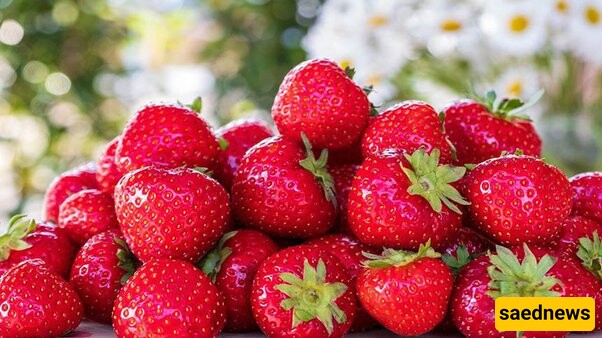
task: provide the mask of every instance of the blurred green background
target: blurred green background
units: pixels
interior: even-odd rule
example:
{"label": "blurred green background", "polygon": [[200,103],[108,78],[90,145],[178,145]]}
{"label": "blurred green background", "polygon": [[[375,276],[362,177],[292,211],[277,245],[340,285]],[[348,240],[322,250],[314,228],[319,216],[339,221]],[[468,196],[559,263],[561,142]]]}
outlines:
{"label": "blurred green background", "polygon": [[[0,218],[23,211],[39,216],[43,191],[56,174],[86,161],[94,161],[104,144],[118,134],[132,112],[149,101],[190,101],[201,94],[205,102],[203,116],[215,126],[241,116],[256,115],[266,119],[279,83],[288,70],[308,57],[326,56],[358,68],[358,82],[375,85],[377,92],[373,100],[383,107],[402,99],[414,98],[426,100],[439,109],[455,97],[461,97],[470,90],[493,87],[507,95],[526,96],[541,86],[547,90],[544,102],[534,109],[535,123],[545,141],[545,157],[570,175],[581,171],[602,169],[602,112],[600,60],[602,51],[592,51],[562,44],[563,24],[583,29],[574,33],[596,40],[596,31],[602,36],[598,7],[584,7],[569,11],[561,5],[564,1],[534,1],[540,6],[550,6],[548,14],[535,13],[525,6],[504,12],[500,16],[508,20],[510,32],[524,48],[513,51],[500,40],[498,45],[484,46],[488,34],[505,37],[485,20],[490,12],[500,12],[481,1],[422,1],[216,0],[202,1],[84,0],[34,1],[0,0],[0,181]],[[546,25],[545,33],[539,33],[537,25]],[[512,26],[527,19],[527,26]],[[545,34],[543,43],[535,33]],[[566,23],[559,22],[566,11]]]}

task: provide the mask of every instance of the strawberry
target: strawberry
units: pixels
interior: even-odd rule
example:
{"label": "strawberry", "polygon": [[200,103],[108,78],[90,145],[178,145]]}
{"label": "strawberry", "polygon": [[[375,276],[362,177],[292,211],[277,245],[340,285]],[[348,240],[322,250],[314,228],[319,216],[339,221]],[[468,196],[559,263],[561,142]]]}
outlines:
{"label": "strawberry", "polygon": [[466,248],[467,252],[471,255],[478,255],[494,248],[494,243],[489,239],[484,237],[472,229],[467,227],[460,227],[440,249],[441,253],[448,255],[456,256],[458,248],[462,246]]}
{"label": "strawberry", "polygon": [[82,320],[83,314],[83,306],[77,294],[66,281],[57,274],[47,268],[42,260],[38,259],[24,261],[11,268],[0,280],[0,336],[5,338],[16,337],[56,337],[61,336],[76,328]]}
{"label": "strawberry", "polygon": [[[588,236],[580,238],[577,253],[578,258],[582,261],[584,267],[586,268],[595,275],[602,281],[602,242],[600,239],[601,235],[597,232],[594,232],[590,237]],[[600,311],[601,316],[602,315],[602,311]]]}
{"label": "strawberry", "polygon": [[[361,243],[357,239],[350,235],[336,234],[332,234],[310,240],[306,244],[320,250],[329,252],[339,258],[345,266],[346,270],[353,282],[363,269],[362,262],[366,259],[363,255],[364,252],[376,254],[377,250]],[[379,325],[358,303],[357,313],[350,330],[352,332],[361,332]]]}
{"label": "strawberry", "polygon": [[223,234],[230,218],[228,194],[218,182],[204,174],[189,168],[169,169],[147,167],[126,174],[115,187],[115,206],[120,228],[128,245],[132,251],[141,261],[145,262],[151,259],[164,257],[195,262],[212,248]]}
{"label": "strawberry", "polygon": [[456,204],[466,204],[461,195],[450,184],[460,179],[466,170],[464,167],[453,167],[449,165],[439,165],[439,150],[435,148],[430,156],[421,147],[410,156],[406,154],[405,158],[395,155],[368,158],[360,167],[353,182],[347,205],[350,228],[360,241],[371,246],[381,246],[398,249],[417,250],[421,244],[430,239],[434,247],[442,245],[461,225],[461,210]]}
{"label": "strawberry", "polygon": [[341,337],[349,330],[356,313],[356,304],[353,284],[342,263],[336,256],[308,245],[300,245],[281,250],[264,260],[255,275],[251,297],[252,310],[258,325],[267,336],[275,338],[282,337]]}
{"label": "strawberry", "polygon": [[219,164],[216,168],[216,176],[220,182],[225,186],[227,190],[231,189],[233,178],[239,166],[241,161],[247,150],[264,139],[273,136],[273,133],[265,122],[255,119],[239,119],[231,122],[223,126],[215,132],[219,141],[221,150],[219,154]]}
{"label": "strawberry", "polygon": [[299,64],[286,75],[278,91],[271,110],[274,122],[279,132],[287,138],[294,140],[301,141],[301,134],[305,133],[309,141],[317,148],[341,149],[350,146],[360,138],[366,127],[370,110],[370,104],[366,94],[361,87],[354,83],[350,76],[334,62],[326,59],[312,59]]}
{"label": "strawberry", "polygon": [[591,238],[594,232],[602,235],[602,225],[596,222],[581,216],[568,216],[561,224],[560,236],[557,241],[549,243],[557,252],[571,256],[574,258],[577,252],[580,238],[585,237]]}
{"label": "strawberry", "polygon": [[10,268],[25,260],[36,259],[40,259],[45,262],[46,266],[64,278],[68,277],[70,268],[77,251],[77,248],[73,245],[65,231],[49,223],[38,223],[25,217],[24,215],[16,215],[9,221],[7,230],[4,234],[0,235],[0,277]]}
{"label": "strawberry", "polygon": [[356,286],[358,297],[364,309],[386,328],[400,335],[418,335],[431,331],[444,317],[453,285],[453,277],[450,268],[440,259],[440,255],[433,250],[428,242],[419,248],[418,252],[414,252],[399,250],[385,249],[382,255],[364,254],[370,259],[364,263],[365,268],[357,278]]}
{"label": "strawberry", "polygon": [[206,256],[201,263],[203,272],[209,275],[224,297],[226,310],[226,324],[223,331],[230,332],[251,332],[258,329],[251,308],[250,298],[254,276],[261,262],[271,255],[279,250],[278,245],[266,235],[256,230],[243,229],[231,232],[224,235],[215,249]]}
{"label": "strawberry", "polygon": [[602,172],[589,172],[585,173],[579,174],[570,178],[570,183],[574,194],[573,199],[574,205],[573,210],[573,214],[589,218],[602,224]]}
{"label": "strawberry", "polygon": [[341,149],[329,151],[329,157],[328,161],[329,165],[335,166],[347,164],[354,164],[358,165],[362,163],[361,139],[352,145],[348,147]]}
{"label": "strawberry", "polygon": [[298,142],[278,136],[262,141],[247,152],[234,179],[232,190],[232,207],[238,221],[248,227],[260,230],[274,237],[309,238],[325,233],[333,226],[336,219],[336,211],[333,179],[326,169],[327,151],[323,151],[318,159],[315,158],[307,139],[304,139],[305,149]]}
{"label": "strawberry", "polygon": [[44,197],[45,220],[47,221],[56,223],[58,220],[60,206],[67,197],[79,191],[86,189],[97,189],[96,174],[96,167],[92,164],[84,164],[84,165],[63,173],[52,181],[47,190]]}
{"label": "strawberry", "polygon": [[115,163],[115,153],[120,137],[120,135],[108,143],[97,161],[97,165],[96,178],[99,190],[100,190],[112,196],[114,191],[114,187],[122,176]]}
{"label": "strawberry", "polygon": [[335,231],[348,234],[352,233],[349,226],[347,215],[347,202],[349,193],[356,173],[359,168],[359,165],[351,164],[342,164],[340,165],[329,165],[328,170],[332,176],[334,181],[335,194],[339,208],[339,219]]}
{"label": "strawberry", "polygon": [[110,229],[117,229],[119,226],[115,213],[113,198],[108,194],[95,189],[87,189],[78,192],[68,197],[61,205],[59,211],[58,226],[66,230],[73,242],[80,246],[84,244],[88,239],[97,234]]}
{"label": "strawberry", "polygon": [[465,183],[464,191],[467,199],[470,203],[469,210],[474,226],[480,231],[499,242],[508,245],[517,245],[523,243],[545,243],[555,239],[559,236],[562,221],[570,214],[572,202],[571,198],[572,194],[568,180],[559,169],[531,156],[519,155],[506,155],[501,157],[488,160],[477,165],[469,174]]}
{"label": "strawberry", "polygon": [[489,92],[482,102],[470,100],[462,100],[454,102],[443,110],[445,132],[455,147],[457,160],[461,164],[472,163],[476,164],[491,158],[497,157],[504,152],[512,153],[520,149],[524,154],[533,156],[540,157],[542,144],[541,140],[530,120],[520,113],[532,106],[539,98],[541,94],[534,96],[528,103],[524,103],[519,99],[505,99],[497,102],[495,92]]}
{"label": "strawberry", "polygon": [[189,262],[163,258],[150,261],[142,265],[127,282],[120,291],[115,302],[113,313],[113,328],[118,337],[217,337],[224,325],[225,319],[225,311],[223,298],[207,276]]}
{"label": "strawberry", "polygon": [[134,272],[136,265],[135,259],[129,250],[118,230],[113,229],[98,234],[89,239],[77,254],[72,267],[69,281],[82,300],[85,309],[86,317],[95,321],[111,325],[111,318],[114,301],[122,285]]}
{"label": "strawberry", "polygon": [[117,145],[115,156],[115,162],[119,171],[125,173],[150,165],[172,168],[184,166],[213,168],[219,149],[218,141],[205,121],[192,109],[184,106],[163,104],[150,104],[140,109],[127,124]]}
{"label": "strawberry", "polygon": [[363,157],[367,157],[393,153],[397,154],[412,153],[422,147],[429,153],[434,149],[440,149],[440,161],[445,164],[450,163],[452,159],[451,147],[444,134],[439,117],[434,108],[422,101],[403,101],[374,117],[364,133],[361,144]]}

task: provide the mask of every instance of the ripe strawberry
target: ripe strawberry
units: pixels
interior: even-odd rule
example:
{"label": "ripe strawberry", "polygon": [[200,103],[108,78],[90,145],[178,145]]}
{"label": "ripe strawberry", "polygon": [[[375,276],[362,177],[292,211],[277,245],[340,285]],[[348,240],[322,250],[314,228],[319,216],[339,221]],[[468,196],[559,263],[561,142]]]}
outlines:
{"label": "ripe strawberry", "polygon": [[[579,239],[579,244],[577,254],[578,258],[582,261],[584,267],[586,268],[595,275],[602,281],[602,241],[600,240],[600,236],[598,232],[594,232],[590,237],[583,237]],[[602,311],[600,311],[601,316],[602,315]]]}
{"label": "ripe strawberry", "polygon": [[352,234],[348,221],[347,214],[347,202],[349,193],[356,173],[359,168],[359,165],[353,164],[343,164],[339,165],[329,165],[328,170],[332,176],[334,181],[335,194],[337,199],[337,203],[339,207],[339,219],[334,231],[347,234]]}
{"label": "ripe strawberry", "polygon": [[207,276],[190,263],[183,261],[163,258],[150,261],[141,266],[120,290],[113,309],[113,328],[118,337],[217,337],[224,325],[225,319],[225,311],[223,298]]}
{"label": "ripe strawberry", "polygon": [[83,306],[78,296],[68,283],[53,271],[47,269],[44,262],[38,259],[24,261],[13,267],[0,279],[0,336],[5,338],[16,337],[58,337],[76,328],[82,319],[83,315]]}
{"label": "ripe strawberry", "polygon": [[469,209],[472,221],[477,229],[499,242],[508,245],[517,245],[523,243],[546,243],[558,237],[562,221],[569,215],[572,203],[571,198],[572,194],[568,180],[559,169],[531,156],[506,155],[498,158],[488,160],[479,164],[469,173],[464,190],[467,200],[471,203]]}
{"label": "ripe strawberry", "polygon": [[352,145],[348,147],[339,150],[329,151],[329,155],[328,164],[332,166],[336,166],[348,164],[354,164],[358,165],[362,163],[361,139]]}
{"label": "ripe strawberry", "polygon": [[414,252],[399,250],[385,249],[382,256],[370,254],[365,254],[370,260],[365,262],[366,269],[361,272],[357,279],[356,285],[358,297],[364,309],[386,328],[400,335],[420,335],[433,329],[444,317],[453,286],[453,277],[450,268],[440,259],[440,255],[433,250],[428,242],[419,248],[418,252]]}
{"label": "ripe strawberry", "polygon": [[167,169],[147,167],[126,174],[115,187],[115,207],[121,230],[128,245],[132,251],[141,261],[145,262],[151,259],[164,257],[195,262],[212,248],[223,234],[230,218],[228,194],[218,182],[202,173],[189,168]]}
{"label": "ripe strawberry", "polygon": [[127,124],[118,143],[115,155],[115,162],[119,171],[123,173],[151,165],[169,168],[175,168],[184,166],[213,168],[219,149],[219,143],[210,128],[198,113],[189,108],[182,106],[162,104],[151,104],[139,110]]}
{"label": "ripe strawberry", "polygon": [[272,117],[279,132],[286,137],[294,140],[301,141],[301,134],[305,133],[309,141],[317,148],[341,149],[350,146],[360,138],[366,127],[370,110],[370,105],[366,93],[335,63],[326,59],[312,59],[299,64],[286,75],[279,89],[272,108]]}
{"label": "ripe strawberry", "polygon": [[77,249],[69,239],[68,234],[62,229],[57,228],[53,224],[45,223],[37,223],[33,220],[28,219],[23,215],[16,215],[9,222],[7,230],[4,234],[0,235],[0,277],[10,268],[25,260],[36,259],[40,259],[45,262],[47,267],[63,277],[67,278]]}
{"label": "ripe strawberry", "polygon": [[273,136],[273,133],[265,122],[255,119],[241,119],[230,122],[216,131],[216,135],[220,143],[219,162],[216,168],[216,176],[220,182],[225,186],[227,190],[231,190],[233,178],[239,166],[241,161],[247,150],[264,139]]}
{"label": "ripe strawberry", "polygon": [[122,285],[134,272],[136,265],[135,259],[129,250],[118,230],[113,229],[98,234],[89,239],[77,254],[72,267],[69,281],[82,300],[87,318],[102,323],[111,324],[111,319],[113,304]]}
{"label": "ripe strawberry", "polygon": [[80,246],[84,244],[88,239],[97,234],[110,229],[117,229],[119,226],[115,213],[113,198],[108,194],[95,189],[87,189],[78,192],[68,197],[61,205],[59,211],[58,226],[66,231],[74,242]]}
{"label": "ripe strawberry", "polygon": [[429,156],[422,147],[410,156],[406,154],[405,158],[395,155],[368,158],[361,166],[356,175],[348,199],[348,218],[351,229],[358,239],[365,244],[398,249],[417,250],[421,244],[430,239],[435,248],[445,243],[461,224],[461,212],[456,204],[466,204],[461,195],[450,184],[460,179],[465,171],[465,167],[453,167],[449,165],[438,165],[439,157],[439,150],[435,148]]}
{"label": "ripe strawberry", "polygon": [[99,190],[111,195],[112,196],[114,191],[114,187],[122,176],[115,163],[115,153],[120,137],[120,135],[108,143],[97,162],[96,180],[97,180]]}
{"label": "ripe strawberry", "polygon": [[573,199],[574,205],[573,210],[573,214],[589,218],[598,222],[598,223],[602,223],[602,172],[587,172],[574,176],[570,178],[570,183],[574,194]]}
{"label": "ripe strawberry", "polygon": [[[317,249],[331,253],[341,260],[353,282],[363,269],[362,263],[365,259],[363,252],[376,254],[377,250],[361,243],[355,238],[350,235],[336,234],[331,234],[308,241],[306,244],[312,246]],[[360,332],[377,326],[378,322],[369,315],[358,302],[357,313],[350,330],[352,332]]]}
{"label": "ripe strawberry", "polygon": [[224,297],[226,310],[226,324],[223,331],[230,332],[251,332],[258,329],[251,308],[250,298],[254,276],[261,262],[271,255],[279,250],[278,245],[266,235],[256,230],[242,229],[225,234],[215,249],[206,256],[201,263],[203,272],[211,277],[216,286]]}
{"label": "ripe strawberry", "polygon": [[602,235],[602,225],[594,221],[584,217],[578,216],[568,216],[561,224],[560,236],[558,240],[551,242],[549,246],[554,248],[556,252],[570,256],[574,258],[577,252],[580,238],[585,237],[591,238],[594,232]]}
{"label": "ripe strawberry", "polygon": [[97,189],[96,174],[96,167],[91,164],[84,164],[84,165],[63,173],[52,181],[48,188],[44,197],[45,220],[56,223],[58,221],[59,207],[67,197],[79,191],[86,189]]}
{"label": "ripe strawberry", "polygon": [[323,151],[319,159],[315,158],[309,143],[305,141],[305,149],[295,141],[276,136],[262,141],[247,152],[234,179],[232,190],[232,207],[238,221],[246,226],[263,231],[272,236],[294,238],[310,238],[327,232],[333,225],[336,219],[335,197],[333,179],[326,169],[327,151]]}
{"label": "ripe strawberry", "polygon": [[258,325],[267,336],[275,338],[282,337],[294,338],[299,337],[341,337],[349,330],[356,313],[356,303],[353,284],[341,261],[334,255],[307,245],[299,245],[282,250],[272,255],[262,262],[255,276],[251,298],[252,310]]}
{"label": "ripe strawberry", "polygon": [[524,154],[537,157],[541,156],[542,143],[530,120],[520,113],[536,102],[540,98],[536,96],[526,104],[518,99],[506,99],[496,102],[496,96],[494,92],[489,92],[483,103],[470,100],[461,100],[453,103],[443,110],[445,132],[456,149],[457,161],[461,164],[472,163],[476,164],[491,158],[497,157],[504,152],[512,153],[520,149]]}
{"label": "ripe strawberry", "polygon": [[439,117],[434,108],[424,102],[418,101],[404,101],[379,114],[371,121],[363,136],[361,145],[364,158],[371,156],[394,153],[399,154],[411,154],[422,147],[430,154],[433,149],[439,149],[441,163],[446,164],[451,162],[452,158],[451,147],[444,134]]}

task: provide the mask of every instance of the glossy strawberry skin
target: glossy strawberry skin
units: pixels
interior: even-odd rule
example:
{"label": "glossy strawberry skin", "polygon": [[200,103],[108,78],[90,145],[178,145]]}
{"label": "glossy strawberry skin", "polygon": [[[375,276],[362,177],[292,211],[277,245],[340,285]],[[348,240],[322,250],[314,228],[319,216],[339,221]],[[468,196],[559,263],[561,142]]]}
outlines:
{"label": "glossy strawberry skin", "polygon": [[71,286],[58,275],[45,267],[45,263],[37,259],[25,261],[11,268],[0,280],[0,336],[8,338],[15,337],[47,337],[60,336],[77,327],[83,318],[83,306],[78,296]]}
{"label": "glossy strawberry skin", "polygon": [[468,227],[460,227],[439,250],[443,254],[447,254],[455,256],[457,251],[460,246],[464,246],[470,255],[480,254],[494,248],[495,243]]}
{"label": "glossy strawberry skin", "polygon": [[602,172],[587,172],[571,177],[570,182],[574,194],[573,201],[574,201],[573,214],[589,218],[598,222],[598,223],[602,223]]}
{"label": "glossy strawberry skin", "polygon": [[250,332],[258,330],[251,308],[250,298],[254,276],[259,266],[265,259],[279,250],[278,245],[266,235],[258,231],[249,229],[242,229],[237,231],[235,235],[224,243],[224,248],[228,248],[232,251],[223,262],[216,277],[215,284],[224,297],[226,308],[226,324],[223,331],[230,332]]}
{"label": "glossy strawberry skin", "polygon": [[[346,270],[353,282],[363,269],[362,262],[366,260],[362,253],[365,252],[375,254],[379,254],[378,250],[361,243],[356,238],[351,235],[337,234],[332,234],[309,240],[306,244],[321,250],[329,252],[339,258],[345,266]],[[361,306],[358,300],[358,307],[356,316],[351,327],[350,332],[361,332],[378,326],[378,322],[369,315]]]}
{"label": "glossy strawberry skin", "polygon": [[32,247],[21,251],[11,251],[9,258],[4,261],[0,261],[0,277],[10,268],[24,261],[34,259],[40,259],[45,262],[48,268],[52,270],[64,278],[68,277],[72,262],[77,252],[76,246],[71,242],[67,233],[62,229],[56,227],[55,225],[47,223],[37,223],[36,229],[24,239]]}
{"label": "glossy strawberry skin", "polygon": [[119,266],[118,250],[123,249],[115,240],[123,240],[123,237],[118,230],[112,229],[98,234],[89,239],[77,254],[72,267],[69,282],[80,297],[84,305],[86,317],[95,321],[107,324],[111,324],[111,318],[113,305],[118,293],[122,286],[121,279],[127,272]]}
{"label": "glossy strawberry skin", "polygon": [[541,157],[542,142],[530,121],[515,119],[511,121],[496,117],[488,111],[486,107],[479,103],[468,100],[462,100],[453,103],[444,110],[445,117],[444,124],[446,134],[456,149],[456,156],[460,164],[470,163],[475,164],[501,155],[503,151],[514,153],[518,148],[526,155]]}
{"label": "glossy strawberry skin", "polygon": [[428,154],[437,147],[441,152],[440,162],[446,164],[452,161],[451,148],[444,135],[439,118],[433,107],[421,101],[404,101],[381,113],[372,119],[363,136],[361,145],[363,157],[378,156],[389,153],[401,154],[406,153],[410,154],[423,146]]}
{"label": "glossy strawberry skin", "polygon": [[180,259],[195,262],[209,250],[223,234],[229,221],[230,215],[228,194],[218,182],[203,174],[191,169],[166,169],[147,167],[126,174],[117,185],[115,191],[116,212],[121,230],[130,249],[141,261],[145,262],[153,258],[166,258]]}
{"label": "glossy strawberry skin", "polygon": [[224,325],[225,319],[224,299],[209,278],[194,266],[188,262],[163,258],[150,261],[140,267],[119,292],[113,311],[113,328],[118,337],[146,337],[157,336],[186,337],[217,337]]}
{"label": "glossy strawberry skin", "polygon": [[44,199],[45,220],[56,223],[58,220],[60,206],[67,197],[79,191],[86,189],[97,189],[96,174],[96,167],[90,164],[86,164],[63,173],[52,181],[45,194]]}
{"label": "glossy strawberry skin", "polygon": [[93,189],[87,189],[78,192],[68,197],[61,205],[59,211],[58,226],[64,229],[69,235],[73,242],[80,246],[84,244],[88,239],[97,234],[110,229],[117,229],[119,225],[117,221],[113,199],[110,195],[99,190]]}
{"label": "glossy strawberry skin", "polygon": [[347,202],[349,193],[356,173],[359,168],[359,165],[353,164],[343,164],[339,165],[333,165],[329,166],[329,172],[332,176],[334,180],[335,190],[339,212],[339,218],[334,230],[333,231],[348,234],[352,234],[347,217]]}
{"label": "glossy strawberry skin", "polygon": [[301,238],[309,238],[325,233],[333,226],[336,219],[336,210],[333,204],[327,200],[323,189],[312,173],[302,167],[299,162],[307,156],[301,145],[294,141],[275,136],[261,142],[249,150],[243,159],[233,183],[232,192],[232,207],[238,221],[248,227],[262,231],[274,237]]}
{"label": "glossy strawberry skin", "polygon": [[219,151],[219,145],[209,126],[197,113],[186,107],[162,104],[152,104],[141,108],[127,124],[118,143],[115,156],[115,162],[119,171],[124,173],[150,165],[169,168],[188,167],[203,167],[212,169],[215,163],[215,159]]}
{"label": "glossy strawberry skin", "polygon": [[361,88],[351,80],[338,65],[328,59],[314,59],[303,62],[290,71],[285,77],[276,96],[272,109],[272,115],[275,125],[282,135],[297,141],[301,141],[301,133],[305,133],[312,145],[318,148],[341,149],[350,146],[360,138],[367,124],[370,110],[370,106],[367,96]]}
{"label": "glossy strawberry skin", "polygon": [[120,139],[120,135],[112,140],[106,145],[104,150],[98,159],[97,164],[96,178],[99,190],[100,190],[112,196],[114,191],[114,187],[122,176],[121,172],[119,172],[115,163],[115,154],[118,143]]}
{"label": "glossy strawberry skin", "polygon": [[578,216],[569,216],[562,222],[561,226],[560,237],[555,241],[549,244],[554,248],[556,252],[560,253],[576,258],[576,255],[580,238],[585,237],[592,238],[594,232],[602,235],[602,225],[594,221],[584,217]]}
{"label": "glossy strawberry skin", "polygon": [[265,122],[255,119],[239,119],[231,122],[223,126],[216,131],[216,136],[221,139],[227,141],[226,149],[221,149],[219,153],[219,163],[216,167],[216,178],[225,186],[228,191],[231,189],[233,178],[239,166],[241,161],[247,150],[264,139],[273,136],[273,133]]}
{"label": "glossy strawberry skin", "polygon": [[572,203],[571,199],[572,195],[568,180],[560,170],[534,157],[507,155],[486,161],[478,165],[469,173],[464,190],[466,199],[471,203],[469,209],[474,226],[480,231],[499,242],[506,245],[517,245],[523,243],[546,243],[558,237],[561,223],[570,213]]}
{"label": "glossy strawberry skin", "polygon": [[435,212],[424,197],[416,195],[410,195],[407,190],[411,183],[401,168],[401,159],[396,156],[379,157],[368,158],[360,167],[353,182],[351,191],[348,198],[348,218],[351,230],[360,241],[371,246],[413,250],[418,250],[419,245],[430,239],[433,247],[437,248],[448,240],[451,235],[461,226],[461,216],[444,205],[441,213]]}
{"label": "glossy strawberry skin", "polygon": [[444,318],[453,285],[453,278],[451,270],[440,259],[423,257],[404,266],[393,266],[381,268],[365,268],[357,278],[356,285],[358,298],[366,311],[386,328],[400,335],[417,335],[425,333],[431,330]]}
{"label": "glossy strawberry skin", "polygon": [[[299,245],[284,249],[269,257],[261,264],[254,279],[251,301],[254,316],[263,333],[272,338],[333,337],[342,337],[349,329],[355,316],[356,306],[354,286],[342,262],[334,255],[307,245]],[[335,302],[346,315],[346,321],[341,324],[335,321],[332,334],[328,334],[323,324],[316,319],[301,323],[293,329],[292,324],[292,310],[285,310],[280,306],[281,301],[287,298],[285,294],[274,288],[283,282],[279,276],[285,272],[290,272],[300,277],[303,276],[304,260],[306,259],[312,267],[317,265],[321,258],[326,266],[326,283],[333,283],[340,282],[346,284],[349,288]]]}

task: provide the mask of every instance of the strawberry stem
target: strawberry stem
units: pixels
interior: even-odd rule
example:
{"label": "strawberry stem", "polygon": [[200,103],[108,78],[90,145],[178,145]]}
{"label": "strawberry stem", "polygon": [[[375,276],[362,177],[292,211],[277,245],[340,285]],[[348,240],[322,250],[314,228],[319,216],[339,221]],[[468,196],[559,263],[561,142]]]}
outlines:
{"label": "strawberry stem", "polygon": [[114,242],[118,244],[121,248],[117,252],[117,256],[119,260],[118,266],[126,272],[122,277],[120,282],[123,286],[127,281],[134,273],[136,269],[136,261],[135,257],[127,245],[124,241],[114,236]]}
{"label": "strawberry stem", "polygon": [[327,169],[328,149],[323,149],[318,159],[316,159],[312,150],[312,147],[305,133],[301,133],[302,140],[306,151],[307,157],[299,162],[302,167],[313,174],[323,188],[326,199],[336,206],[336,200],[334,186],[334,181]]}
{"label": "strawberry stem", "polygon": [[593,273],[602,281],[602,242],[596,230],[591,239],[587,237],[580,238],[578,247],[577,256],[581,259],[582,263],[587,269]]}
{"label": "strawberry stem", "polygon": [[197,265],[206,275],[210,277],[213,282],[215,283],[217,275],[221,269],[223,263],[232,252],[231,248],[227,247],[225,248],[223,247],[226,241],[236,235],[237,231],[232,231],[223,235],[214,249],[207,254]]}
{"label": "strawberry stem", "polygon": [[450,254],[446,254],[441,257],[444,262],[450,267],[454,276],[457,276],[460,270],[469,263],[475,258],[479,256],[479,254],[470,255],[466,247],[461,244],[456,250],[455,256]]}
{"label": "strawberry stem", "polygon": [[31,248],[31,244],[30,244],[24,240],[31,232],[35,231],[37,225],[33,219],[28,219],[23,213],[12,217],[9,221],[6,232],[0,236],[0,262],[8,259],[12,250],[19,251],[25,250]]}
{"label": "strawberry stem", "polygon": [[365,267],[376,268],[385,268],[393,266],[399,267],[407,265],[421,258],[437,258],[442,256],[434,250],[430,245],[431,241],[429,239],[425,244],[421,244],[417,252],[402,250],[397,250],[386,248],[383,251],[381,255],[377,255],[366,252],[361,253],[368,259],[362,263]]}

